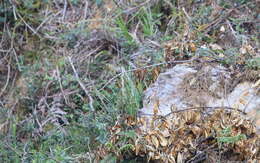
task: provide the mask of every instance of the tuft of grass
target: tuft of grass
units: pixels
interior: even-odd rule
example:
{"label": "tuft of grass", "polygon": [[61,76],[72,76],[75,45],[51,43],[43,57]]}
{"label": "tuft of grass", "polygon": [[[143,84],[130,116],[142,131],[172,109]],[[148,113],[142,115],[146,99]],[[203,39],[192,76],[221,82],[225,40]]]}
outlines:
{"label": "tuft of grass", "polygon": [[232,136],[232,132],[230,127],[226,127],[228,128],[224,128],[221,132],[219,137],[217,137],[217,142],[220,144],[224,143],[225,144],[233,144],[241,140],[246,139],[246,135],[244,134],[239,134],[235,136]]}
{"label": "tuft of grass", "polygon": [[246,65],[248,68],[255,69],[260,69],[260,57],[258,57],[251,59],[247,60]]}
{"label": "tuft of grass", "polygon": [[127,24],[123,19],[121,15],[120,17],[118,17],[115,21],[116,25],[118,25],[119,30],[118,34],[119,32],[119,35],[122,35],[126,41],[127,44],[131,46],[131,45],[135,44],[135,41],[129,31],[128,26],[127,28]]}
{"label": "tuft of grass", "polygon": [[146,8],[144,7],[139,11],[138,15],[138,19],[140,20],[144,36],[151,36],[156,33],[156,21],[154,20],[153,13],[152,13],[150,8]]}
{"label": "tuft of grass", "polygon": [[136,115],[137,111],[141,106],[142,93],[143,89],[142,84],[139,84],[139,87],[136,86],[135,80],[132,74],[127,74],[127,73],[122,76],[121,76],[120,80],[116,83],[107,87],[106,90],[100,91],[95,90],[97,91],[95,93],[97,98],[96,103],[96,108],[102,108],[108,113],[115,111],[121,114],[125,113],[134,116]]}
{"label": "tuft of grass", "polygon": [[142,86],[138,89],[131,74],[125,74],[125,75],[121,77],[121,90],[120,95],[121,97],[119,98],[117,104],[119,106],[117,107],[122,109],[124,113],[126,113],[132,116],[136,116],[137,111],[140,107],[141,108],[141,100],[142,94],[140,93],[144,90],[142,90]]}

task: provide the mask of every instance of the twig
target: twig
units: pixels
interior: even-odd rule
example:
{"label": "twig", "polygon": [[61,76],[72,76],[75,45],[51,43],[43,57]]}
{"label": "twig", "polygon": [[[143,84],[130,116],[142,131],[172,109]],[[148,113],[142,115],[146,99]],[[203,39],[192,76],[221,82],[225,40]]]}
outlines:
{"label": "twig", "polygon": [[34,28],[31,27],[23,18],[18,12],[17,14],[18,16],[29,29],[35,34],[40,37],[41,37]]}
{"label": "twig", "polygon": [[[215,148],[216,148],[216,143],[214,143],[212,144],[205,149],[204,149],[201,151],[197,151],[195,156],[188,160],[187,163],[195,163],[203,161],[207,159],[208,159],[206,154],[208,153]],[[206,139],[209,138],[208,136]],[[214,137],[211,138],[215,139]]]}
{"label": "twig", "polygon": [[64,21],[66,14],[67,4],[67,0],[64,0],[64,5],[63,12],[62,21]]}
{"label": "twig", "polygon": [[[18,69],[21,73],[22,69],[18,59],[19,60],[17,54],[15,50],[13,47],[12,50],[13,50],[13,53],[15,57],[15,59],[17,63],[17,67],[18,67]],[[13,43],[12,43],[13,44]],[[13,46],[13,45],[12,46]]]}
{"label": "twig", "polygon": [[4,103],[0,100],[0,103],[2,107],[4,107]]}
{"label": "twig", "polygon": [[86,20],[88,11],[88,1],[86,1],[85,4],[84,14],[83,19]]}
{"label": "twig", "polygon": [[193,22],[192,21],[191,17],[189,16],[184,7],[182,9],[184,13],[187,18],[189,23]]}
{"label": "twig", "polygon": [[142,67],[129,70],[122,72],[116,75],[107,82],[104,84],[104,86],[97,90],[101,90],[103,89],[110,83],[117,78],[126,73],[131,72],[142,69],[146,69],[148,68],[160,66],[165,64],[178,63],[189,63],[194,61],[198,59],[196,58],[188,60],[177,61],[163,62],[155,64]]}
{"label": "twig", "polygon": [[206,107],[193,107],[181,110],[173,111],[165,115],[165,117],[166,117],[174,113],[183,112],[184,111],[191,110],[206,109],[214,109],[212,110],[222,109],[233,110],[238,111],[246,115],[247,114],[243,111],[235,108],[229,107],[224,107],[226,106],[222,107],[210,107],[204,106]]}
{"label": "twig", "polygon": [[21,160],[22,163],[27,162],[25,161],[26,159],[27,151],[26,151],[28,144],[28,142],[26,142],[23,148],[23,152]]}
{"label": "twig", "polygon": [[236,32],[233,28],[230,22],[231,21],[226,20],[227,23],[231,31],[231,32],[236,39],[237,37],[237,36]]}
{"label": "twig", "polygon": [[172,4],[173,3],[168,0],[162,0],[172,8],[176,7]]}
{"label": "twig", "polygon": [[228,10],[226,14],[222,16],[220,16],[220,17],[216,19],[204,28],[200,31],[202,31],[203,29],[204,33],[203,31],[204,34],[208,32],[209,30],[210,32],[210,29],[217,25],[227,18],[227,17],[235,10],[232,9]]}
{"label": "twig", "polygon": [[[48,21],[49,21],[51,17],[55,17],[59,15],[61,12],[60,10],[59,12],[54,15],[53,14],[49,16],[44,20],[42,22],[36,29],[35,32],[38,32],[41,27]],[[35,34],[37,33],[32,33]]]}
{"label": "twig", "polygon": [[0,52],[7,53],[8,53],[12,50],[10,49],[6,50],[0,49]]}
{"label": "twig", "polygon": [[93,99],[89,94],[89,93],[86,88],[85,86],[81,81],[75,68],[72,61],[71,57],[68,57],[69,62],[72,68],[77,81],[78,81],[78,82],[80,86],[84,91],[86,95],[87,95],[89,99],[89,103],[92,110],[93,109],[94,111],[93,103]]}
{"label": "twig", "polygon": [[66,98],[66,94],[64,92],[63,86],[62,86],[60,74],[58,66],[56,66],[57,75],[59,83],[60,88],[63,96],[65,100],[65,103],[68,104],[68,99]]}
{"label": "twig", "polygon": [[[179,110],[173,111],[163,116],[161,115],[158,116],[163,117],[167,117],[172,114],[182,112],[193,110],[206,109],[211,109],[215,110],[220,109],[224,109],[237,111],[243,113],[245,116],[247,113],[241,110],[235,108],[229,107],[224,107],[226,106],[220,107],[210,107],[204,106],[206,107],[192,107]],[[155,114],[150,114],[142,113],[139,115],[151,116],[155,116]]]}
{"label": "twig", "polygon": [[[85,60],[90,56],[93,54],[94,54],[103,47],[102,46],[101,44],[100,46],[99,46],[95,49],[87,54],[88,55],[81,57],[83,58],[80,58],[78,59],[82,61]],[[82,51],[78,52],[81,53],[82,53]]]}
{"label": "twig", "polygon": [[4,142],[5,146],[13,151],[20,157],[22,157],[22,154],[18,153],[20,152],[8,144],[8,142]]}
{"label": "twig", "polygon": [[[115,3],[119,6],[119,8],[123,9],[123,11],[122,12],[126,14],[130,14],[134,12],[142,7],[146,5],[151,1],[149,0],[148,0],[144,2],[135,7],[134,7],[127,9],[122,8],[120,5],[117,4],[119,3]],[[117,15],[122,15],[120,14],[119,14]]]}
{"label": "twig", "polygon": [[36,106],[33,111],[32,116],[35,121],[38,125],[39,126],[37,130],[36,134],[42,133],[43,129],[43,127],[38,118],[37,113]]}
{"label": "twig", "polygon": [[1,97],[5,91],[8,85],[10,78],[10,70],[11,72],[10,68],[11,69],[9,64],[7,65],[8,69],[6,82],[3,88],[1,89],[0,96]]}
{"label": "twig", "polygon": [[148,41],[152,44],[159,48],[162,48],[162,45],[161,45],[155,41],[148,39],[146,40]]}
{"label": "twig", "polygon": [[3,134],[4,132],[5,127],[9,124],[7,123],[9,123],[7,119],[5,122],[0,124],[0,130]]}
{"label": "twig", "polygon": [[[71,91],[69,90],[64,90],[65,95],[67,96],[75,93],[78,93],[78,90]],[[60,93],[58,93],[53,95],[47,96],[45,97],[47,98],[53,98],[59,96],[61,96]],[[65,92],[66,92],[67,93],[65,93]]]}
{"label": "twig", "polygon": [[207,158],[206,153],[205,151],[197,151],[197,154],[186,162],[189,163],[198,163],[203,161],[206,160],[206,156]]}
{"label": "twig", "polygon": [[16,19],[17,21],[16,9],[15,11],[16,8],[14,4],[12,4],[13,13],[15,21]]}

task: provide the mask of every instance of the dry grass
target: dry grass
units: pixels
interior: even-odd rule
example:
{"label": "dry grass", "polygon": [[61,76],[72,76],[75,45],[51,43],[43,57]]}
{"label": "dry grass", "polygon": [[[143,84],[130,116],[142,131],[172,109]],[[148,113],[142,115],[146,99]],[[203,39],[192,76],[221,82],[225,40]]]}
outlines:
{"label": "dry grass", "polygon": [[[17,1],[3,0],[0,4],[0,24],[1,28],[0,55],[0,130],[1,134],[0,153],[0,161],[4,162],[21,161],[70,161],[77,162],[91,160],[93,153],[97,146],[107,141],[109,133],[108,128],[114,125],[118,117],[134,112],[138,109],[142,92],[158,75],[158,71],[164,71],[166,67],[171,67],[178,63],[196,56],[200,58],[212,58],[219,64],[223,64],[238,73],[247,71],[259,73],[259,39],[257,33],[257,26],[256,17],[258,1],[243,2],[245,1],[231,2],[222,1],[218,3],[214,1],[197,2],[193,1],[160,1],[156,0],[140,1],[89,1],[73,0],[35,1],[31,0]],[[210,49],[210,43],[218,44],[223,49],[217,50]],[[138,96],[135,98],[121,97],[126,96]]]}

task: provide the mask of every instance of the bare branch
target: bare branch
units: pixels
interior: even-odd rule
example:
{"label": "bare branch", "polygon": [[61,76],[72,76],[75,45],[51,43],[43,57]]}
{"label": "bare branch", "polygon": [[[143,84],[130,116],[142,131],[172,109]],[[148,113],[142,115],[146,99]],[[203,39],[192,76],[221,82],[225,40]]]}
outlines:
{"label": "bare branch", "polygon": [[93,109],[94,111],[93,103],[93,99],[90,95],[84,84],[82,83],[76,70],[73,64],[71,57],[68,57],[69,62],[72,68],[77,81],[78,81],[78,82],[80,86],[84,91],[86,95],[87,95],[89,99],[89,103],[92,110]]}

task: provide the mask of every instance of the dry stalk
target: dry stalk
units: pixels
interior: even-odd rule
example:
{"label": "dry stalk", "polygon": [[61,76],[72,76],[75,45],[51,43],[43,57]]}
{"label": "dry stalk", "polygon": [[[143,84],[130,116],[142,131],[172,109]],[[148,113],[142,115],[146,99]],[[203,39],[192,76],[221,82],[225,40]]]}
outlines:
{"label": "dry stalk", "polygon": [[10,78],[10,74],[11,70],[10,71],[11,67],[10,69],[10,64],[7,65],[8,69],[6,82],[3,88],[1,89],[0,96],[1,97],[5,91],[9,83]]}
{"label": "dry stalk", "polygon": [[68,99],[66,97],[66,93],[65,95],[64,91],[61,81],[60,72],[58,66],[56,66],[56,70],[59,83],[60,89],[65,100],[65,103],[68,104]]}
{"label": "dry stalk", "polygon": [[[179,110],[173,111],[172,111],[169,113],[163,116],[160,116],[159,114],[158,118],[162,117],[165,118],[171,115],[172,114],[182,112],[193,110],[208,109],[216,110],[219,109],[223,109],[237,111],[245,115],[247,114],[247,113],[241,110],[235,108],[229,107],[210,107],[204,106],[206,107],[191,107]],[[156,114],[151,114],[141,113],[140,116],[156,116]]]}
{"label": "dry stalk", "polygon": [[85,86],[81,81],[77,72],[72,61],[71,57],[67,57],[70,64],[72,68],[77,81],[82,89],[83,89],[86,95],[87,95],[89,99],[89,103],[92,110],[94,110],[93,103],[93,99],[90,94],[88,90],[87,90]]}
{"label": "dry stalk", "polygon": [[145,69],[159,66],[167,64],[177,63],[175,64],[182,63],[190,63],[198,59],[196,58],[192,58],[194,59],[187,60],[177,61],[163,62],[155,64],[142,67],[138,68],[131,69],[126,71],[124,71],[118,74],[113,77],[100,88],[99,90],[102,90],[103,89],[114,80],[122,75],[126,73],[133,72],[137,70]]}

